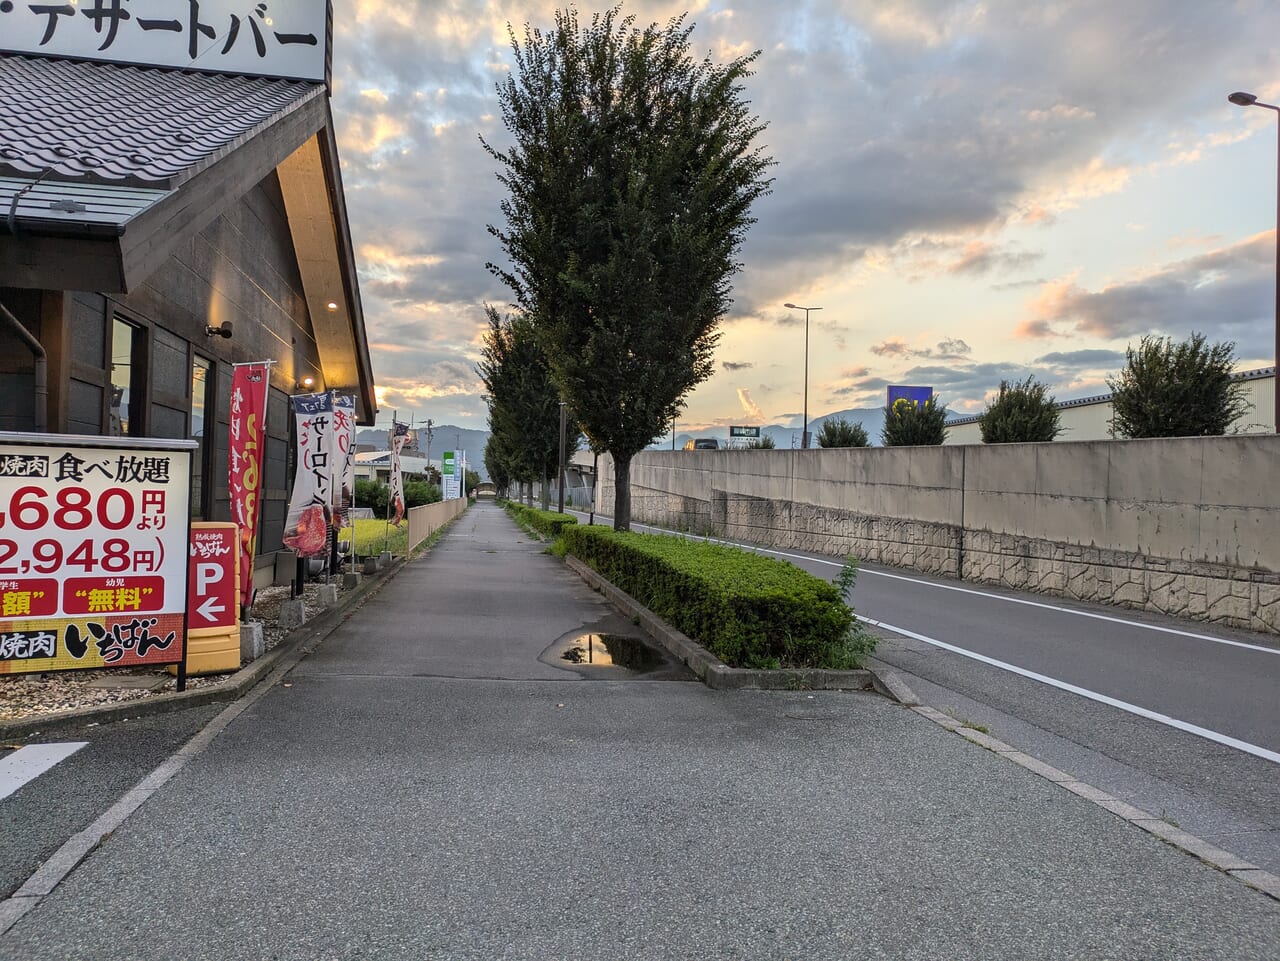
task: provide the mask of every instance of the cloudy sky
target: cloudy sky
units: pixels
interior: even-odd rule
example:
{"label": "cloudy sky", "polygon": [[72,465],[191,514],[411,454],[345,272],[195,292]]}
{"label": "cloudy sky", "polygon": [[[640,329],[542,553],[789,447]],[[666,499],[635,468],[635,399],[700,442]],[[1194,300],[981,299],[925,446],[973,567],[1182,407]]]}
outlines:
{"label": "cloudy sky", "polygon": [[[787,302],[823,308],[811,314],[808,405],[811,417],[845,408],[882,406],[888,384],[931,385],[953,411],[978,413],[1000,380],[1036,375],[1062,400],[1104,391],[1129,345],[1148,332],[1235,341],[1241,370],[1270,365],[1273,343],[1277,150],[1275,113],[1228,104],[1226,94],[1245,89],[1272,103],[1280,97],[1280,5],[1270,0],[794,0],[688,0],[682,3],[631,0],[623,8],[648,23],[689,11],[695,49],[722,58],[763,50],[746,92],[768,127],[763,140],[776,162],[774,192],[758,205],[719,348],[717,373],[690,397],[680,432],[742,424],[800,423],[804,367],[804,314],[782,307]],[[494,86],[512,65],[506,24],[550,26],[556,4],[537,0],[334,0],[333,107],[382,415],[485,428],[486,414],[475,366],[486,302],[503,307],[512,298],[484,267],[502,256],[485,225],[498,222],[501,188],[478,138],[505,142]]]}

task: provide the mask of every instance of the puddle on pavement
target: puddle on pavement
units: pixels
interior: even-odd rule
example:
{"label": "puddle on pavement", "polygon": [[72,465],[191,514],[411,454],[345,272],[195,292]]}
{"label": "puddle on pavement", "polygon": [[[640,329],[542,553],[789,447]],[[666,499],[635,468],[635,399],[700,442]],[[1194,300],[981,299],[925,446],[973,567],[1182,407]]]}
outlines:
{"label": "puddle on pavement", "polygon": [[601,667],[617,666],[636,672],[644,672],[654,669],[663,663],[662,657],[637,638],[608,634],[591,633],[571,640],[568,647],[560,654],[560,658],[574,664]]}
{"label": "puddle on pavement", "polygon": [[569,634],[547,648],[538,659],[544,663],[574,672],[585,679],[614,680],[633,678],[648,680],[691,680],[694,676],[686,667],[638,637],[593,631]]}

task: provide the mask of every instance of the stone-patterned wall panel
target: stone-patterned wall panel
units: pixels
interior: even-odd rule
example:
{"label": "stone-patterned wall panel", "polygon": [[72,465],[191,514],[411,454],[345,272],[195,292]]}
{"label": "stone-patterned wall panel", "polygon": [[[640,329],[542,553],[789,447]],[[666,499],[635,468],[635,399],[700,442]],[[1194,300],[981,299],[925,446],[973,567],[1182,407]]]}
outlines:
{"label": "stone-patterned wall panel", "polygon": [[970,532],[965,539],[965,572],[967,579],[1088,601],[1159,612],[1178,617],[1207,621],[1241,628],[1274,632],[1280,629],[1280,576],[1264,572],[1245,572],[1222,565],[1198,564],[1095,548],[1087,548],[982,532]]}

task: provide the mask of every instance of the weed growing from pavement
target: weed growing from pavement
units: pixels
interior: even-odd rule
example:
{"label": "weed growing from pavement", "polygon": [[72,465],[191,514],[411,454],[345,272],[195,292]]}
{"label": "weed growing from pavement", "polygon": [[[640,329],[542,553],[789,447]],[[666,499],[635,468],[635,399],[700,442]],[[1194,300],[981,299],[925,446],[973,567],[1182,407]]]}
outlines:
{"label": "weed growing from pavement", "polygon": [[[879,640],[864,628],[855,615],[852,624],[841,645],[832,655],[832,666],[841,669],[852,669],[861,667],[865,661],[874,651]],[[852,595],[859,569],[859,561],[855,555],[849,554],[833,581],[849,610],[853,614]]]}

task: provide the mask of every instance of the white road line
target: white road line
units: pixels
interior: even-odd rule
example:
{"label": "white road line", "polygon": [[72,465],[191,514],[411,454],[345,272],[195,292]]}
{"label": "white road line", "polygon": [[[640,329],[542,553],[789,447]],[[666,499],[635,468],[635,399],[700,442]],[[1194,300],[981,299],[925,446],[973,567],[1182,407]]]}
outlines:
{"label": "white road line", "polygon": [[864,623],[883,628],[931,645],[989,665],[1092,700],[1250,754],[1280,764],[1280,753],[1123,701],[962,648],[895,625],[860,617]]}
{"label": "white road line", "polygon": [[[858,573],[909,582],[921,586],[973,595],[1000,602],[1017,604],[1163,633],[1280,656],[1280,649],[1231,640],[1215,636],[1157,625],[1040,602],[942,583],[862,567]],[[760,546],[714,538],[704,538],[713,542],[740,547],[761,553],[794,560],[802,560],[834,567],[843,567],[843,562],[817,557],[764,548]],[[662,533],[675,533],[647,525],[636,525]]]}
{"label": "white road line", "polygon": [[62,742],[23,746],[0,761],[0,799],[7,797],[32,780],[84,747],[89,742]]}

